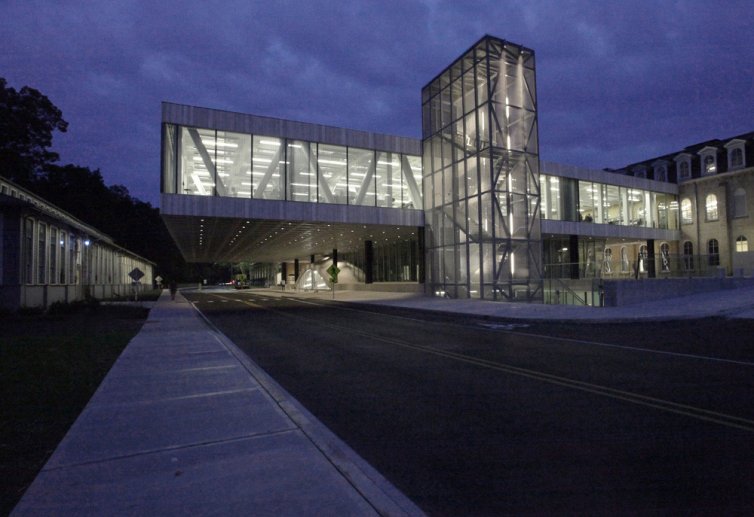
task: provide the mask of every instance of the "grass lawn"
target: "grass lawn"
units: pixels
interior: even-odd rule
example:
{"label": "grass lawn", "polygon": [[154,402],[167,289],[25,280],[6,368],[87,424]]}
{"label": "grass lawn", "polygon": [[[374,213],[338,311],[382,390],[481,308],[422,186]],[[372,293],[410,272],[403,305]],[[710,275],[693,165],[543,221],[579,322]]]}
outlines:
{"label": "grass lawn", "polygon": [[0,515],[6,515],[11,511],[85,406],[117,358],[128,343],[137,333],[146,319],[149,310],[137,306],[101,305],[81,308],[72,313],[52,315],[0,315],[0,436]]}

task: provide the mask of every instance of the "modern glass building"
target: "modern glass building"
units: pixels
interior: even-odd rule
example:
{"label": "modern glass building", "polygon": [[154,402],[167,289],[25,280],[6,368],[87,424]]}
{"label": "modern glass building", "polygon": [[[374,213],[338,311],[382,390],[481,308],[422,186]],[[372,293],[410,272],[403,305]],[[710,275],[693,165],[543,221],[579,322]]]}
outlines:
{"label": "modern glass building", "polygon": [[427,223],[427,256],[430,292],[452,297],[534,301],[542,299],[539,164],[534,51],[493,37],[484,37],[422,89],[425,215]]}
{"label": "modern glass building", "polygon": [[192,262],[249,261],[255,265],[250,277],[267,283],[281,279],[300,288],[330,288],[326,269],[334,263],[345,271],[339,282],[353,288],[381,289],[381,283],[408,283],[432,296],[563,303],[562,292],[581,303],[593,303],[600,279],[668,275],[680,272],[678,184],[671,182],[542,162],[539,157],[535,55],[531,49],[486,35],[422,88],[422,140],[167,103],[163,103],[162,215],[185,257]]}

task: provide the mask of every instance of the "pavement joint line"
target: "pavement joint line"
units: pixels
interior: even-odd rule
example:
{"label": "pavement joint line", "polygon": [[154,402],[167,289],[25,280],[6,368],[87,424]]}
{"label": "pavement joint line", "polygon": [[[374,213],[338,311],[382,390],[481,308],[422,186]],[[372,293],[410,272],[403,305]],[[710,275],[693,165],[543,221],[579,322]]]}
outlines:
{"label": "pavement joint line", "polygon": [[273,309],[266,309],[290,318],[300,319],[333,329],[342,330],[364,337],[423,352],[525,377],[543,382],[562,386],[658,409],[750,432],[754,432],[754,420],[718,412],[626,391],[546,373],[487,360],[453,352],[440,350],[425,346],[417,345],[391,338],[383,338],[349,327],[324,323],[318,320],[297,315],[286,314],[281,311]]}
{"label": "pavement joint line", "polygon": [[288,434],[292,432],[300,432],[299,427],[291,427],[272,431],[253,433],[235,437],[218,440],[212,440],[150,449],[137,452],[78,462],[62,464],[51,467],[46,466],[39,472],[50,472],[86,466],[101,464],[163,453],[222,444],[240,442],[251,439]]}
{"label": "pavement joint line", "polygon": [[159,405],[166,402],[204,398],[216,397],[239,393],[260,391],[258,387],[252,387],[250,388],[241,388],[233,390],[229,390],[207,393],[202,393],[172,397],[168,397],[149,400],[130,400],[126,402],[119,402],[98,404],[101,407],[119,407],[142,406]]}
{"label": "pavement joint line", "polygon": [[239,365],[235,364],[229,365],[211,366],[205,367],[201,367],[189,368],[173,370],[173,371],[178,372],[185,372],[204,371],[215,370],[232,369],[239,368]]}
{"label": "pavement joint line", "polygon": [[[215,340],[227,350],[258,383],[260,387],[297,428],[309,442],[378,515],[393,515],[393,510],[379,508],[371,496],[364,492],[366,487],[360,486],[363,481],[359,482],[353,477],[363,477],[381,497],[390,501],[390,505],[398,508],[405,515],[425,515],[422,511],[410,500],[393,486],[388,480],[334,434],[260,367],[248,357],[207,318],[196,306],[192,305],[200,317],[213,332]],[[268,311],[272,309],[245,301],[238,302]],[[341,452],[339,456],[347,458],[336,462],[332,450]],[[383,488],[385,484],[396,492],[397,496],[393,495]],[[318,426],[323,430],[308,429],[310,425]],[[276,395],[275,391],[285,395]],[[314,433],[322,436],[315,437]],[[350,458],[352,454],[356,459]]]}

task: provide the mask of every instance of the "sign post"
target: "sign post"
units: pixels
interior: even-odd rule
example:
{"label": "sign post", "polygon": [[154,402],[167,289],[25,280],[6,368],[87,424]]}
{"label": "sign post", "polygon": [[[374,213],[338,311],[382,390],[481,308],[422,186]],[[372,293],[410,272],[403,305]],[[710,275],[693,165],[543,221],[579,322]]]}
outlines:
{"label": "sign post", "polygon": [[338,279],[338,275],[341,270],[334,264],[333,264],[326,270],[330,277],[330,280],[332,284],[332,295],[334,300],[335,290],[335,284],[337,284]]}
{"label": "sign post", "polygon": [[131,271],[128,275],[133,281],[132,283],[134,291],[134,300],[138,302],[138,297],[139,283],[140,279],[144,276],[144,272],[143,272],[137,267]]}

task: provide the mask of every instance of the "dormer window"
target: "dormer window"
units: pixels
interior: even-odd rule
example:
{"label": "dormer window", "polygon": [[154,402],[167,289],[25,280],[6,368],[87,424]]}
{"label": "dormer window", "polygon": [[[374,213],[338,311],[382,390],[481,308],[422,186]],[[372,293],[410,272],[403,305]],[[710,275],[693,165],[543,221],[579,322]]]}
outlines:
{"label": "dormer window", "polygon": [[692,155],[686,153],[682,153],[674,158],[676,165],[678,173],[678,180],[686,180],[691,178],[691,163]]}
{"label": "dormer window", "polygon": [[662,160],[663,161],[658,161],[652,164],[653,170],[653,180],[660,181],[664,182],[668,181],[668,176],[667,171],[668,169],[666,161]]}
{"label": "dormer window", "polygon": [[745,140],[739,139],[734,139],[725,144],[728,154],[728,170],[732,171],[746,167],[745,160]]}
{"label": "dormer window", "polygon": [[633,174],[634,177],[641,178],[646,178],[646,167],[642,166],[641,167],[637,167],[632,170]]}
{"label": "dormer window", "polygon": [[743,167],[743,153],[740,148],[736,148],[731,150],[729,154],[730,158],[729,161],[731,169],[735,169]]}
{"label": "dormer window", "polygon": [[702,172],[703,175],[709,175],[716,174],[718,170],[717,165],[717,148],[708,146],[704,148],[698,152],[701,160]]}

